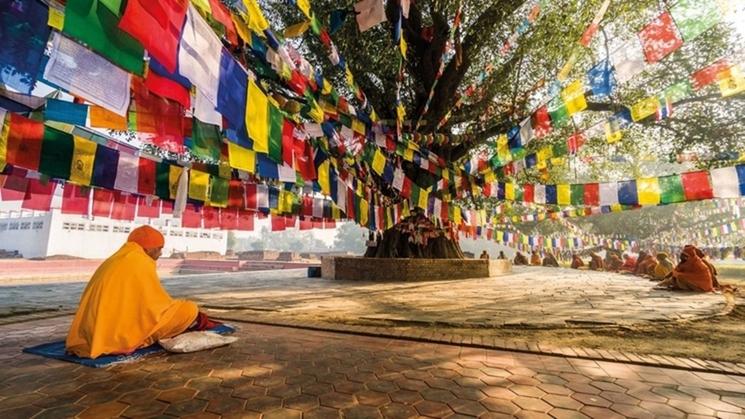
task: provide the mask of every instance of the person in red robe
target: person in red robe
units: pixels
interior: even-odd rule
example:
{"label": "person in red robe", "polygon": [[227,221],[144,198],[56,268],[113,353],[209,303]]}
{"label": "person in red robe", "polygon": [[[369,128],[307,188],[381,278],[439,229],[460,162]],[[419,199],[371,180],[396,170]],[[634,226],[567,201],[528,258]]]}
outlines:
{"label": "person in red robe", "polygon": [[681,290],[705,292],[711,292],[715,290],[714,282],[711,271],[707,263],[699,255],[703,253],[693,245],[686,245],[683,250],[680,256],[680,263],[674,268],[670,277],[659,283],[657,287]]}

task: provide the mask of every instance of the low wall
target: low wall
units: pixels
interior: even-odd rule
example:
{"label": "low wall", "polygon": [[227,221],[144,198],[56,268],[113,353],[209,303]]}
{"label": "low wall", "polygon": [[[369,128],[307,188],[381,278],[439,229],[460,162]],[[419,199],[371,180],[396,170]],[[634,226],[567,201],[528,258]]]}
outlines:
{"label": "low wall", "polygon": [[509,273],[512,269],[511,262],[506,260],[456,259],[389,259],[354,257],[322,257],[322,278],[328,279],[370,281],[419,281],[460,279],[493,277]]}

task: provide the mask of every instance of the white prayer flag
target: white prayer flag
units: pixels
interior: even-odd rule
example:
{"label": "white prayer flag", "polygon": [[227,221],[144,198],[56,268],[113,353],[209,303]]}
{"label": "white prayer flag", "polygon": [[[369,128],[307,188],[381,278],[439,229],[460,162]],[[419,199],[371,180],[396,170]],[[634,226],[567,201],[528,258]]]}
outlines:
{"label": "white prayer flag", "polygon": [[726,168],[711,169],[711,177],[714,196],[716,198],[735,198],[740,197],[740,185],[736,167],[724,167]]}
{"label": "white prayer flag", "polygon": [[625,43],[611,54],[610,60],[614,67],[615,71],[615,79],[620,84],[624,83],[643,71],[645,66],[645,59],[641,44],[637,38],[633,38]]}
{"label": "white prayer flag", "polygon": [[258,184],[256,185],[257,203],[257,208],[269,208],[269,202],[268,185]]}
{"label": "white prayer flag", "polygon": [[356,19],[361,33],[381,23],[386,21],[385,9],[383,0],[363,0],[355,4],[354,8],[357,13]]}
{"label": "white prayer flag", "polygon": [[200,90],[209,101],[216,105],[219,82],[220,64],[222,49],[222,43],[209,25],[199,14],[192,4],[189,4],[186,21],[182,33],[179,49],[179,62],[178,71]]}
{"label": "white prayer flag", "polygon": [[610,183],[601,183],[599,186],[599,191],[600,205],[605,206],[614,205],[619,203],[618,198],[618,183],[614,182]]}
{"label": "white prayer flag", "polygon": [[536,184],[534,190],[534,202],[538,204],[545,204],[546,202],[546,191],[545,186],[546,185]]}
{"label": "white prayer flag", "polygon": [[120,152],[117,167],[117,176],[116,174],[114,189],[133,193],[138,193],[139,157],[125,152]]}

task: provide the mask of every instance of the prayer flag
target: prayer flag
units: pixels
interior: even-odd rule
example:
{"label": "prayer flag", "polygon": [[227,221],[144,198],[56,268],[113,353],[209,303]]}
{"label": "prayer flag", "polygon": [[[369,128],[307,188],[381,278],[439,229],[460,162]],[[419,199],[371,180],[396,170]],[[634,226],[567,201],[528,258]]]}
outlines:
{"label": "prayer flag", "polygon": [[575,206],[588,205],[584,202],[585,188],[589,185],[585,184],[571,184],[571,193],[570,204]]}
{"label": "prayer flag", "polygon": [[634,121],[639,121],[644,119],[656,113],[658,109],[659,105],[659,97],[653,96],[641,100],[635,104],[631,108],[631,116]]}
{"label": "prayer flag", "polygon": [[626,181],[618,182],[618,203],[622,205],[639,205],[638,198],[636,180],[630,180]]}
{"label": "prayer flag", "polygon": [[137,201],[137,196],[131,194],[118,191],[114,191],[114,200],[110,217],[115,220],[119,220],[134,221]]}
{"label": "prayer flag", "polygon": [[96,148],[94,163],[93,167],[92,182],[93,185],[108,189],[114,189],[118,164],[119,155],[119,151],[102,146]]}
{"label": "prayer flag", "polygon": [[170,78],[161,75],[151,69],[147,74],[144,85],[148,90],[157,95],[177,102],[185,108],[191,108],[191,99],[189,90],[178,82]]}
{"label": "prayer flag", "polygon": [[255,151],[244,148],[231,142],[228,142],[228,151],[229,163],[231,167],[251,173],[256,173],[256,155]]}
{"label": "prayer flag", "polygon": [[268,137],[269,133],[268,118],[269,118],[268,111],[269,103],[267,97],[255,83],[253,80],[249,80],[247,95],[247,105],[245,109],[245,120],[248,133],[250,137],[254,142],[254,151],[262,153],[268,153]]}
{"label": "prayer flag", "polygon": [[570,154],[577,154],[579,150],[585,143],[585,138],[582,132],[576,132],[570,136],[567,141],[567,149]]}
{"label": "prayer flag", "polygon": [[536,111],[532,116],[533,132],[536,138],[541,138],[548,134],[551,130],[551,119],[546,105],[544,105],[539,108]]}
{"label": "prayer flag", "polygon": [[[711,169],[711,176],[713,195],[716,198],[736,198],[741,196],[741,184],[745,183],[745,179],[740,179],[738,175],[738,167],[724,167],[726,168]],[[744,168],[745,166],[740,166]]]}
{"label": "prayer flag", "polygon": [[613,74],[613,68],[608,59],[606,59],[598,63],[587,72],[587,77],[593,95],[599,97],[606,97],[610,95],[614,89],[615,81]]}
{"label": "prayer flag", "polygon": [[658,205],[661,200],[661,193],[658,178],[642,178],[637,180],[638,200],[638,205]]}
{"label": "prayer flag", "polygon": [[202,217],[201,213],[197,207],[193,204],[190,203],[186,205],[182,215],[182,228],[201,228],[202,224]]}
{"label": "prayer flag", "polygon": [[250,29],[257,33],[262,34],[269,28],[269,25],[256,1],[257,0],[243,0],[243,3],[245,6],[247,14],[245,15],[246,21]]}
{"label": "prayer flag", "polygon": [[66,214],[70,214],[87,215],[89,205],[90,189],[86,187],[81,187],[71,183],[67,183],[63,185],[63,192],[61,208],[61,213]]}
{"label": "prayer flag", "polygon": [[46,99],[46,105],[44,111],[44,120],[46,120],[62,122],[73,125],[85,126],[88,115],[88,106],[71,102],[54,99]]}
{"label": "prayer flag", "polygon": [[567,124],[569,116],[566,105],[559,100],[559,98],[554,98],[549,104],[548,110],[550,117],[551,121],[551,125],[555,128],[562,127]]}
{"label": "prayer flag", "polygon": [[557,186],[555,185],[545,185],[546,197],[546,204],[558,205],[558,193]]}
{"label": "prayer flag", "polygon": [[361,33],[387,20],[383,0],[363,0],[356,3],[354,7],[356,14],[356,18]]}
{"label": "prayer flag", "polygon": [[587,108],[587,103],[584,94],[584,87],[581,80],[576,80],[563,89],[561,93],[561,97],[566,107],[567,113],[570,116]]}
{"label": "prayer flag", "polygon": [[681,34],[684,41],[688,42],[694,39],[721,20],[719,7],[715,0],[680,0],[671,7],[671,14]]}
{"label": "prayer flag", "polygon": [[170,164],[165,161],[156,163],[156,173],[155,194],[162,199],[167,200],[172,199],[170,193]]}
{"label": "prayer flag", "polygon": [[561,206],[566,206],[571,204],[571,188],[569,184],[557,184],[556,187],[556,195],[557,193],[556,203]]}
{"label": "prayer flag", "polygon": [[194,7],[190,4],[187,11],[185,23],[180,40],[178,59],[178,73],[186,78],[197,87],[198,93],[204,96],[213,106],[217,104],[222,48],[222,43],[207,22],[199,14]]}
{"label": "prayer flag", "polygon": [[74,136],[74,144],[71,168],[69,180],[77,184],[86,186],[91,184],[95,157],[97,146],[95,142],[76,136]]}
{"label": "prayer flag", "polygon": [[241,65],[236,61],[228,51],[223,50],[221,55],[220,66],[219,83],[216,107],[217,111],[221,113],[228,122],[228,126],[236,130],[240,129],[245,132],[245,118],[248,82],[248,75]]}
{"label": "prayer flag", "polygon": [[699,90],[713,83],[718,80],[718,75],[730,68],[730,65],[726,58],[722,58],[711,64],[695,72],[691,75],[692,85],[695,90]]}
{"label": "prayer flag", "polygon": [[211,205],[217,207],[223,208],[227,207],[228,203],[229,195],[229,188],[230,184],[228,179],[224,179],[219,177],[213,177],[212,182],[209,199]]}
{"label": "prayer flag", "polygon": [[45,126],[38,171],[50,177],[60,179],[70,179],[74,142],[72,135]]}
{"label": "prayer flag", "polygon": [[117,114],[103,107],[92,105],[89,109],[90,126],[98,128],[107,128],[115,130],[124,131],[128,128],[126,117]]}
{"label": "prayer flag", "polygon": [[209,201],[210,174],[197,170],[193,169],[190,172],[189,180],[188,195],[189,198],[201,201]]}
{"label": "prayer flag", "polygon": [[584,185],[583,192],[583,204],[587,206],[600,206],[600,189],[598,183],[590,183]]}
{"label": "prayer flag", "polygon": [[143,218],[160,218],[160,205],[161,201],[151,196],[146,197],[140,196],[138,200],[137,209],[137,216]]}
{"label": "prayer flag", "polygon": [[2,0],[0,4],[0,37],[3,43],[0,53],[0,83],[11,87],[24,94],[30,94],[34,87],[44,57],[44,53],[51,29],[47,26],[48,6],[36,1],[22,1]]}
{"label": "prayer flag", "polygon": [[386,159],[384,155],[380,150],[380,149],[376,147],[375,150],[372,163],[372,170],[379,175],[382,175],[386,163]]}
{"label": "prayer flag", "polygon": [[600,205],[605,206],[609,206],[614,205],[619,203],[619,184],[615,182],[610,183],[602,183],[599,185],[599,189]]}
{"label": "prayer flag", "polygon": [[318,166],[318,183],[322,193],[327,196],[330,195],[330,161],[331,160],[327,159]]}
{"label": "prayer flag", "polygon": [[687,201],[709,199],[713,198],[713,194],[708,171],[698,171],[696,172],[690,172],[681,174],[681,178],[682,182],[685,199]]}
{"label": "prayer flag", "polygon": [[520,135],[521,141],[523,145],[527,144],[534,136],[532,125],[532,119],[533,118],[529,117],[521,122],[520,127]]}
{"label": "prayer flag", "polygon": [[644,52],[638,39],[631,39],[611,53],[611,59],[615,72],[615,78],[617,82],[621,84],[625,83],[644,70],[645,66],[644,56]]}
{"label": "prayer flag", "polygon": [[279,171],[277,163],[273,161],[265,154],[257,154],[257,174],[264,178],[273,179],[279,179]]}
{"label": "prayer flag", "polygon": [[137,185],[137,192],[143,195],[156,195],[156,161],[141,157],[138,160]]}
{"label": "prayer flag", "polygon": [[103,1],[95,0],[67,0],[65,8],[65,18],[63,32],[68,35],[84,43],[97,53],[108,59],[128,72],[142,76],[144,72],[144,53],[142,45],[128,34],[117,27],[119,20],[118,16],[105,6]]}
{"label": "prayer flag", "polygon": [[179,43],[188,5],[188,0],[170,0],[160,1],[138,0],[128,0],[124,13],[119,23],[118,27],[140,42],[150,55],[155,58],[170,72],[174,72],[177,67],[177,62]]}
{"label": "prayer flag", "polygon": [[45,182],[35,179],[28,179],[28,183],[21,207],[24,209],[42,211],[50,211],[51,203],[57,183],[52,181]]}
{"label": "prayer flag", "polygon": [[282,163],[282,142],[284,123],[284,118],[279,108],[272,104],[269,104],[269,133],[268,156],[276,163]]}
{"label": "prayer flag", "polygon": [[745,91],[745,75],[742,71],[740,66],[732,66],[729,71],[720,73],[718,83],[722,97],[728,97]]}
{"label": "prayer flag", "polygon": [[217,208],[209,206],[203,206],[202,211],[203,227],[206,229],[214,229],[220,227],[220,210]]}
{"label": "prayer flag", "polygon": [[45,129],[42,123],[26,118],[12,112],[8,118],[9,126],[9,130],[7,138],[7,142],[6,159],[8,164],[31,170],[38,170],[41,156],[42,143],[45,133]]}
{"label": "prayer flag", "polygon": [[196,157],[213,161],[218,161],[220,157],[221,138],[220,131],[220,127],[202,122],[195,118],[192,121],[192,137],[189,149]]}
{"label": "prayer flag", "polygon": [[238,226],[238,209],[223,209],[220,214],[220,219],[219,228],[223,230],[236,230]]}
{"label": "prayer flag", "polygon": [[621,140],[623,136],[621,129],[620,124],[617,118],[611,117],[604,122],[604,128],[606,140],[609,144],[617,142]]}
{"label": "prayer flag", "polygon": [[680,175],[671,175],[658,178],[658,182],[660,190],[660,202],[663,204],[667,204],[681,202],[685,200],[683,186]]}
{"label": "prayer flag", "polygon": [[639,38],[641,42],[647,62],[652,63],[656,63],[683,45],[683,41],[680,37],[672,18],[668,12],[664,12],[642,29],[639,34]]}
{"label": "prayer flag", "polygon": [[671,102],[674,103],[679,101],[688,97],[692,94],[692,88],[691,84],[689,80],[684,80],[666,88],[664,92],[664,96]]}
{"label": "prayer flag", "polygon": [[[44,78],[50,82],[72,94],[105,108],[119,115],[126,115],[130,100],[130,86],[131,80],[128,72],[117,67],[107,60],[72,40],[54,32],[52,39],[52,52],[44,71]],[[78,3],[87,0],[74,0]]]}

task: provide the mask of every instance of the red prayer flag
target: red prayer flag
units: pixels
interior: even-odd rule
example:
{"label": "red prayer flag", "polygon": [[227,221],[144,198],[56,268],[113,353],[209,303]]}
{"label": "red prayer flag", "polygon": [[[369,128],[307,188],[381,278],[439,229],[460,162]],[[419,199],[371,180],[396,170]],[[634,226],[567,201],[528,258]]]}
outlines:
{"label": "red prayer flag", "polygon": [[284,122],[282,132],[282,158],[285,163],[290,166],[294,168],[293,154],[294,150],[294,136],[295,126],[289,119],[284,119]]}
{"label": "red prayer flag", "polygon": [[323,220],[321,219],[312,219],[312,228],[315,229],[323,229]]}
{"label": "red prayer flag", "polygon": [[220,217],[220,228],[224,230],[236,230],[238,226],[238,209],[222,209]]}
{"label": "red prayer flag", "polygon": [[695,72],[691,76],[692,86],[696,91],[711,84],[717,81],[718,74],[729,69],[730,65],[726,58],[722,58],[706,67]]}
{"label": "red prayer flag", "polygon": [[6,159],[9,164],[23,168],[38,171],[41,153],[41,148],[44,135],[44,127],[43,123],[29,119],[11,112],[9,131],[7,141],[7,154]]}
{"label": "red prayer flag", "polygon": [[129,0],[118,26],[140,42],[150,55],[154,57],[171,73],[175,72],[177,68],[178,51],[182,30],[188,5],[188,0]]}
{"label": "red prayer flag", "polygon": [[308,217],[312,216],[313,208],[313,201],[311,197],[309,196],[303,196],[301,206],[301,214],[304,216],[308,216]]}
{"label": "red prayer flag", "polygon": [[551,124],[550,115],[548,109],[546,105],[539,107],[532,116],[532,123],[533,133],[535,138],[541,138],[550,133],[551,129]]}
{"label": "red prayer flag", "polygon": [[708,171],[698,171],[680,174],[683,186],[685,199],[687,201],[696,200],[713,199],[713,192]]}
{"label": "red prayer flag", "polygon": [[152,198],[149,205],[147,197],[142,196],[138,198],[137,212],[137,216],[144,218],[160,218],[160,206],[161,200],[154,198]]}
{"label": "red prayer flag", "polygon": [[245,209],[256,210],[257,208],[257,184],[244,184],[245,194]]}
{"label": "red prayer flag", "polygon": [[35,179],[29,179],[25,195],[21,206],[23,209],[43,211],[49,211],[55,188],[57,184],[51,181],[45,183]]}
{"label": "red prayer flag", "polygon": [[294,228],[296,223],[296,218],[298,217],[292,216],[286,216],[284,217],[285,221],[285,227],[288,228]]}
{"label": "red prayer flag", "polygon": [[93,216],[108,217],[110,216],[114,197],[113,191],[102,189],[97,188],[93,190],[93,199],[92,214]]}
{"label": "red prayer flag", "polygon": [[316,169],[314,164],[313,151],[309,141],[295,138],[295,158],[296,170],[300,173],[304,180],[308,181],[317,179]]}
{"label": "red prayer flag", "polygon": [[24,199],[28,185],[28,179],[26,179],[26,171],[14,167],[12,171],[11,175],[5,176],[0,191],[0,197],[5,201],[21,201]]}
{"label": "red prayer flag", "polygon": [[532,203],[534,202],[534,185],[532,184],[525,184],[523,188],[523,199],[525,202]]}
{"label": "red prayer flag", "polygon": [[64,214],[70,214],[87,215],[89,206],[90,196],[90,188],[80,186],[70,183],[66,183],[63,187],[63,194],[61,208],[61,212]]}
{"label": "red prayer flag", "polygon": [[228,200],[228,207],[232,208],[236,208],[245,209],[245,194],[243,182],[237,179],[234,179],[229,181]]}
{"label": "red prayer flag", "polygon": [[210,0],[210,4],[213,18],[224,26],[227,40],[233,45],[237,46],[239,42],[235,26],[228,9],[218,0]]}
{"label": "red prayer flag", "polygon": [[238,210],[238,216],[237,229],[243,231],[254,231],[254,217],[255,213],[250,211],[242,210]]}
{"label": "red prayer flag", "polygon": [[159,75],[153,71],[149,71],[145,80],[145,85],[149,91],[157,95],[177,102],[185,108],[190,108],[191,100],[189,91],[182,85],[170,79]]}
{"label": "red prayer flag", "polygon": [[135,217],[136,206],[137,202],[137,196],[127,193],[116,191],[114,194],[114,200],[111,213],[111,218],[115,220],[120,220],[133,221]]}
{"label": "red prayer flag", "polygon": [[148,141],[173,152],[182,152],[187,121],[184,117],[184,109],[179,103],[153,94],[147,89],[141,79],[133,78],[132,87],[134,98],[130,107],[130,112],[135,112],[136,131],[144,133],[157,134]]}
{"label": "red prayer flag", "polygon": [[202,216],[205,229],[209,229],[220,228],[220,212],[218,208],[208,206],[202,207]]}
{"label": "red prayer flag", "polygon": [[308,218],[302,218],[300,221],[299,226],[299,230],[304,231],[310,230],[313,228],[313,224],[311,220]]}
{"label": "red prayer flag", "polygon": [[156,179],[156,161],[141,157],[139,158],[138,177],[138,192],[143,195],[155,195]]}
{"label": "red prayer flag", "polygon": [[583,203],[587,206],[600,206],[599,199],[599,183],[590,183],[584,185]]}
{"label": "red prayer flag", "polygon": [[174,204],[174,202],[169,200],[161,200],[161,213],[167,215],[173,214]]}
{"label": "red prayer flag", "polygon": [[201,228],[202,216],[194,204],[187,204],[182,215],[182,227],[187,228]]}
{"label": "red prayer flag", "polygon": [[283,231],[286,229],[284,217],[280,216],[272,216],[271,219],[271,231]]}
{"label": "red prayer flag", "polygon": [[576,132],[568,138],[567,143],[567,147],[570,154],[576,154],[585,142],[584,135],[580,132]]}
{"label": "red prayer flag", "polygon": [[354,207],[355,197],[355,192],[351,189],[353,188],[347,188],[346,213],[348,219],[355,219],[355,211]]}
{"label": "red prayer flag", "polygon": [[582,36],[580,40],[580,44],[586,47],[589,46],[590,43],[592,39],[597,32],[599,28],[599,25],[595,23],[591,23],[591,24],[585,31]]}
{"label": "red prayer flag", "polygon": [[324,229],[332,229],[336,228],[336,224],[335,220],[327,219],[329,220],[324,220]]}
{"label": "red prayer flag", "polygon": [[656,63],[677,49],[684,43],[680,36],[671,16],[668,12],[664,12],[642,29],[639,35],[647,62],[652,63]]}

